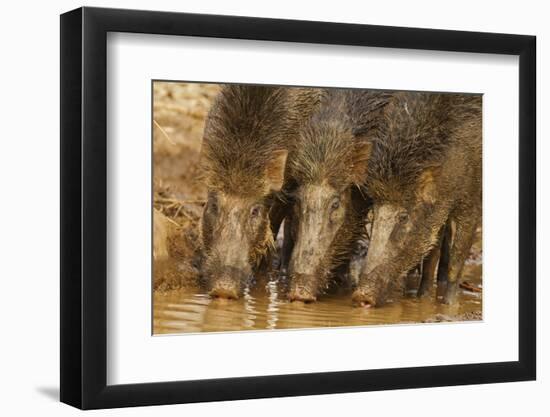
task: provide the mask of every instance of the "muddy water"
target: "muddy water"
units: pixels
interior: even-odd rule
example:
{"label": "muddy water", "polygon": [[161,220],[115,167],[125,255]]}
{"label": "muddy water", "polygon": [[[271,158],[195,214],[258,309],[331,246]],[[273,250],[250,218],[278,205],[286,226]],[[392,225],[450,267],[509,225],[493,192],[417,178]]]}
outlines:
{"label": "muddy water", "polygon": [[[457,305],[448,306],[434,300],[435,294],[431,297],[420,299],[416,298],[413,291],[396,290],[387,304],[378,308],[352,307],[349,294],[333,295],[326,295],[319,302],[308,304],[286,302],[277,282],[270,282],[265,287],[247,291],[242,299],[236,301],[230,300],[212,300],[206,294],[187,289],[183,289],[154,294],[154,334],[160,334],[279,329],[377,325],[387,324],[477,320],[481,320],[482,298],[481,293],[461,289]],[[481,284],[481,266],[469,264],[465,268],[464,279],[478,288]]]}

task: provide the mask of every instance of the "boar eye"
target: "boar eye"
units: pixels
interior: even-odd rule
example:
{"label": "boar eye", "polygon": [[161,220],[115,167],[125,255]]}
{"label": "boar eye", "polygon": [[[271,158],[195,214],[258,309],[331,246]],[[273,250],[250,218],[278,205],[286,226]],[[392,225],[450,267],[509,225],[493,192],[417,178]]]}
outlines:
{"label": "boar eye", "polygon": [[335,210],[339,208],[340,206],[340,200],[337,198],[336,198],[332,201],[331,206],[331,210]]}
{"label": "boar eye", "polygon": [[250,212],[250,216],[254,218],[254,217],[258,217],[261,211],[261,207],[262,206],[258,205],[253,207],[252,208]]}

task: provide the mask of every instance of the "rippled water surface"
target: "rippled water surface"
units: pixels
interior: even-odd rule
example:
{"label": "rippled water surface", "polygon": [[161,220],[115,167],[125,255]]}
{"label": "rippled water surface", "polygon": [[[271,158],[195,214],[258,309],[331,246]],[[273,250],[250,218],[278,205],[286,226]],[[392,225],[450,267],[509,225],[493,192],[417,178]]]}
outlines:
{"label": "rippled water surface", "polygon": [[[245,296],[239,300],[211,300],[208,295],[187,289],[182,289],[154,294],[154,334],[256,330],[329,327],[342,326],[356,326],[404,323],[477,320],[481,320],[482,298],[481,293],[461,290],[458,305],[448,306],[434,300],[435,294],[431,297],[419,299],[415,297],[413,291],[403,296],[403,291],[395,291],[390,302],[380,308],[369,308],[353,307],[349,294],[323,296],[318,302],[309,304],[286,302],[276,283],[271,282],[264,288],[258,288],[245,292]],[[481,283],[481,269],[479,265],[466,265],[464,279],[478,287]]]}

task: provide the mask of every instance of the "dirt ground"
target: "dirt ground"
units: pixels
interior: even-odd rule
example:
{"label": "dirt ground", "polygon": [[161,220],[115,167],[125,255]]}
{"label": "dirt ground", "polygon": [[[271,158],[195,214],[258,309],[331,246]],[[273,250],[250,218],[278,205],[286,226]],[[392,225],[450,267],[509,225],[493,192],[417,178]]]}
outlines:
{"label": "dirt ground", "polygon": [[219,85],[155,82],[153,89],[154,94],[153,117],[153,146],[154,162],[153,175],[154,197],[154,288],[161,291],[194,284],[198,273],[192,263],[197,248],[199,220],[205,200],[205,190],[201,183],[198,171],[203,128],[208,111],[219,89]]}

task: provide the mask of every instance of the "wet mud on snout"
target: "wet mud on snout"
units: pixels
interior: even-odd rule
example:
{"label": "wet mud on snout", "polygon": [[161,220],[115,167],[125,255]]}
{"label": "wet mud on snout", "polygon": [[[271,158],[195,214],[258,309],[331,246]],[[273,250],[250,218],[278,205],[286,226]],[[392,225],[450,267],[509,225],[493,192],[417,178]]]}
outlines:
{"label": "wet mud on snout", "polygon": [[460,289],[458,303],[452,307],[434,301],[434,297],[417,298],[413,291],[407,292],[407,288],[415,288],[417,277],[412,276],[395,286],[386,304],[378,308],[359,308],[352,305],[349,291],[324,294],[315,303],[289,302],[286,293],[285,282],[274,279],[244,290],[244,295],[237,300],[214,299],[199,285],[200,275],[197,265],[200,220],[207,198],[207,193],[198,175],[198,167],[204,121],[211,104],[220,88],[216,85],[183,84],[177,83],[154,83],[153,142],[154,158],[153,207],[154,250],[153,257],[153,334],[176,334],[180,333],[352,326],[482,320],[482,301],[481,232],[477,233],[476,240],[464,269],[463,280],[467,285]]}

